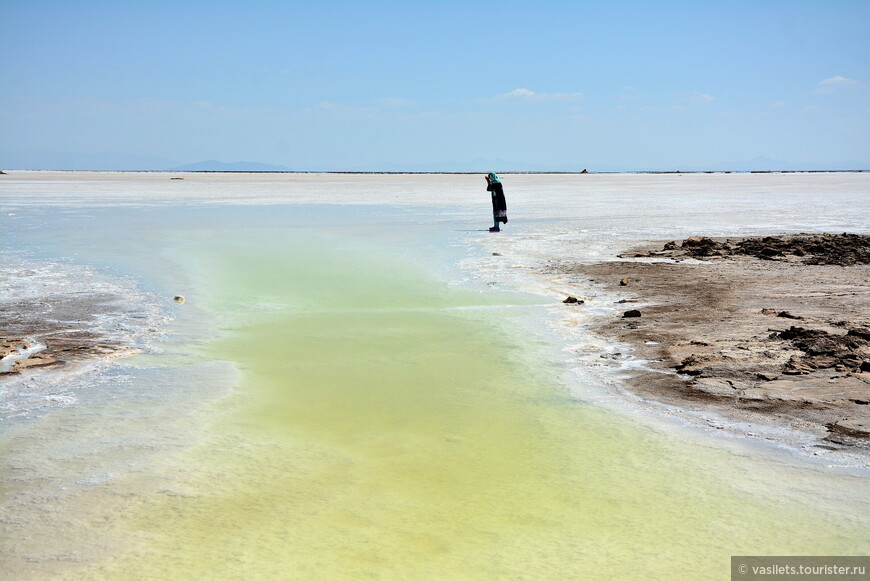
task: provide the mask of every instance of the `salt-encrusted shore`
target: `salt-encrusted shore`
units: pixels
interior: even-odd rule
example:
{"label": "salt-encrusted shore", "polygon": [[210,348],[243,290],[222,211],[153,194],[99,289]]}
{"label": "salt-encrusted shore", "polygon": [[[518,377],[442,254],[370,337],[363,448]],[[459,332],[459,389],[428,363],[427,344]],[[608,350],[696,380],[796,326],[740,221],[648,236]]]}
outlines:
{"label": "salt-encrusted shore", "polygon": [[[870,263],[870,236],[825,236],[720,240],[697,237],[627,253],[608,261],[591,264],[557,259],[540,268],[539,274],[559,281],[559,289],[569,292],[573,282],[578,287],[577,300],[564,304],[574,317],[581,314],[588,298],[579,293],[595,287],[600,292],[591,302],[600,302],[608,296],[622,296],[606,316],[593,316],[589,332],[626,349],[600,354],[617,369],[627,360],[642,361],[623,377],[622,386],[642,402],[666,404],[670,412],[684,410],[684,417],[704,420],[715,427],[772,440],[814,454],[870,454]],[[710,412],[725,421],[710,420]]]}
{"label": "salt-encrusted shore", "polygon": [[105,362],[153,349],[165,334],[160,328],[168,319],[166,301],[140,289],[136,280],[100,273],[89,267],[61,262],[32,261],[6,254],[3,272],[3,298],[0,302],[0,420],[18,416],[25,416],[44,408],[67,405],[75,400],[71,387],[71,379],[104,367]]}
{"label": "salt-encrusted shore", "polygon": [[16,375],[50,367],[59,368],[94,359],[112,359],[129,355],[136,351],[131,347],[90,329],[87,321],[97,316],[114,312],[113,301],[117,298],[107,295],[96,294],[81,296],[58,296],[42,297],[38,300],[23,300],[4,303],[0,308],[0,358],[3,364],[0,368],[0,377]]}

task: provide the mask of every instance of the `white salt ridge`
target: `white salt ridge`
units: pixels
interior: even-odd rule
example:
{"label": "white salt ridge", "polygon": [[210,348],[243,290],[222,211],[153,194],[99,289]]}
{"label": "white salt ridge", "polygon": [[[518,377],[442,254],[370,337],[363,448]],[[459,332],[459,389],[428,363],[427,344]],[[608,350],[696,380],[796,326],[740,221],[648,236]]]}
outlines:
{"label": "white salt ridge", "polygon": [[0,360],[0,371],[7,371],[18,361],[29,357],[46,349],[46,345],[40,343],[32,338],[26,338],[30,346],[24,349],[20,349],[16,352],[8,355]]}

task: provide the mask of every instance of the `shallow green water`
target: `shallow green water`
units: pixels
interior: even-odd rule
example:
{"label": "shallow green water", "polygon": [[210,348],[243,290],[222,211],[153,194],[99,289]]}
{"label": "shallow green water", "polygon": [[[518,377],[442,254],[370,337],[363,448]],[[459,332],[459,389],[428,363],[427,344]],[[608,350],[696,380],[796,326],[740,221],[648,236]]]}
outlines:
{"label": "shallow green water", "polygon": [[[101,509],[69,509],[79,529],[123,532],[126,551],[63,569],[62,578],[148,579],[727,579],[731,554],[867,554],[870,549],[870,485],[866,479],[826,470],[750,444],[728,443],[684,431],[672,431],[631,412],[616,413],[570,397],[544,343],[524,332],[530,317],[541,316],[540,298],[445,282],[452,256],[442,231],[407,224],[384,209],[383,225],[345,220],[315,229],[277,217],[285,208],[219,211],[159,221],[122,237],[110,229],[53,230],[58,244],[92,262],[124,266],[149,277],[161,289],[181,288],[188,299],[175,326],[183,338],[198,337],[209,327],[217,333],[203,344],[174,343],[172,355],[133,358],[131,365],[171,364],[176,374],[190,361],[231,361],[242,375],[232,393],[197,412],[184,405],[198,443],[117,477],[124,486],[96,485],[81,493],[81,503]],[[99,440],[99,401],[51,416],[69,420],[54,438],[67,439],[76,423]],[[121,230],[136,221],[126,214],[106,222]]]}
{"label": "shallow green water", "polygon": [[111,578],[342,579],[502,579],[630,578],[691,579],[727,577],[733,554],[857,554],[870,550],[870,525],[865,505],[855,512],[837,504],[838,490],[868,490],[863,480],[823,473],[784,461],[744,456],[739,448],[695,443],[570,398],[541,350],[515,332],[537,298],[450,287],[366,236],[276,229],[204,233],[172,247],[199,286],[196,301],[215,317],[223,334],[203,349],[208,357],[235,361],[243,376],[235,394],[210,407],[204,441],[172,464],[172,475],[188,492],[178,495],[154,494],[125,518],[124,528],[144,540],[137,550],[86,572]]}

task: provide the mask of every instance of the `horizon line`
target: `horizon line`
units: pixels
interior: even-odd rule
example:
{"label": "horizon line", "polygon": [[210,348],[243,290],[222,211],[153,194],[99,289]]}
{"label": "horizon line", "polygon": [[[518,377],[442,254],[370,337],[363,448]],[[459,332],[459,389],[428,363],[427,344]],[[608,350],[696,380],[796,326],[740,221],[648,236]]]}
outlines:
{"label": "horizon line", "polygon": [[[10,175],[6,172],[72,172],[95,173],[138,173],[197,174],[218,173],[241,174],[322,174],[361,175],[474,175],[488,172],[484,170],[474,171],[440,171],[418,170],[396,171],[362,170],[182,170],[160,169],[143,170],[127,169],[122,170],[96,169],[9,169],[0,171],[0,175]],[[504,175],[546,175],[655,174],[729,174],[733,173],[744,174],[823,173],[870,173],[870,169],[855,169],[773,170],[647,170],[601,171],[513,170],[496,171]]]}

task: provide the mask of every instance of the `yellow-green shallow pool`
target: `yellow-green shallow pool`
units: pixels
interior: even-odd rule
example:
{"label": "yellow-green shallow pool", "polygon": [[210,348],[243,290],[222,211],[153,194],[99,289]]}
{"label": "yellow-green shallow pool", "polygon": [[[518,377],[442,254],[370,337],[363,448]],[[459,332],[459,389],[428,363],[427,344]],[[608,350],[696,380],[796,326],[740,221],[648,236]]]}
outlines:
{"label": "yellow-green shallow pool", "polygon": [[241,372],[241,382],[230,396],[211,406],[202,442],[177,458],[171,475],[189,491],[182,495],[151,495],[125,517],[125,527],[141,536],[142,546],[85,572],[107,578],[200,579],[720,579],[728,576],[730,554],[858,554],[870,549],[868,515],[836,506],[836,489],[852,477],[826,476],[809,467],[748,456],[710,442],[695,443],[652,428],[638,420],[571,399],[542,355],[518,330],[537,298],[450,287],[377,245],[303,232],[261,231],[197,241],[180,250],[201,286],[201,300],[223,328],[220,337],[202,348],[212,358],[233,360]]}

